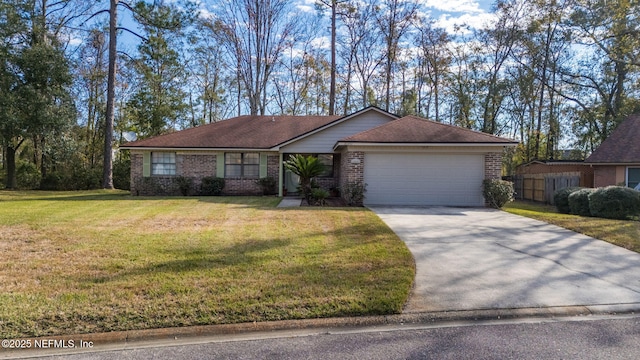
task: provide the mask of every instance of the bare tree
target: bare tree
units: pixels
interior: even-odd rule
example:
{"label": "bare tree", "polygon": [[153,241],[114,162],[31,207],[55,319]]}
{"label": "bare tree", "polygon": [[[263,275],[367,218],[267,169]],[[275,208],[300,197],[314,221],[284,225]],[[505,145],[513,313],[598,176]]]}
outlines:
{"label": "bare tree", "polygon": [[400,49],[400,42],[409,29],[416,16],[418,5],[415,1],[409,0],[384,0],[380,6],[376,9],[376,20],[380,28],[381,33],[384,37],[385,49],[385,66],[384,70],[385,74],[385,97],[384,95],[385,110],[390,111],[392,80],[395,66]]}
{"label": "bare tree", "polygon": [[267,87],[278,60],[291,37],[295,35],[296,23],[289,13],[290,8],[288,0],[270,0],[258,1],[250,0],[228,1],[222,3],[216,25],[219,30],[220,39],[237,64],[237,73],[244,86],[249,102],[250,114],[255,115],[259,114],[264,115],[266,111],[267,101]]}
{"label": "bare tree", "polygon": [[[375,20],[376,6],[370,3],[362,6],[356,6],[352,4],[348,4],[341,16],[342,21],[349,36],[344,41],[344,46],[351,49],[349,55],[349,64],[352,65],[358,79],[362,96],[362,107],[375,104],[371,98],[372,92],[370,86],[379,68],[385,60],[385,52],[382,50],[379,33],[379,29]],[[350,87],[350,78],[346,85]]]}
{"label": "bare tree", "polygon": [[108,71],[107,80],[107,98],[105,118],[105,135],[103,161],[103,180],[102,187],[106,189],[113,189],[113,160],[112,156],[113,140],[113,130],[115,106],[115,93],[116,69],[117,47],[117,8],[119,0],[110,0],[110,7],[109,12],[110,16],[109,25]]}
{"label": "bare tree", "polygon": [[[443,92],[444,83],[444,79],[449,70],[449,66],[451,62],[451,55],[448,47],[450,40],[449,36],[444,29],[433,26],[431,21],[423,21],[420,27],[416,40],[416,44],[420,55],[418,60],[420,64],[419,69],[419,76],[421,80],[426,79],[434,99],[434,120],[441,121],[440,114],[440,97]],[[430,115],[427,107],[427,116]]]}

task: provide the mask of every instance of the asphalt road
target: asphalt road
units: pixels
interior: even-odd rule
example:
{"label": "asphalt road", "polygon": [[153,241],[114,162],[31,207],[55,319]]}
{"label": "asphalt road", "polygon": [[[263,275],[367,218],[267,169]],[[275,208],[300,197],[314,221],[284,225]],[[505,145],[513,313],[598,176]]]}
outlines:
{"label": "asphalt road", "polygon": [[640,359],[640,315],[622,315],[618,316],[587,316],[559,319],[528,319],[457,323],[441,323],[406,326],[357,328],[321,331],[317,330],[313,333],[276,333],[248,338],[244,336],[233,338],[213,338],[192,339],[190,343],[178,344],[178,341],[166,341],[141,345],[137,348],[103,351],[97,345],[93,352],[81,354],[68,354],[40,358],[56,360],[63,359],[77,360],[82,359],[103,360],[122,359],[333,359],[565,359]]}

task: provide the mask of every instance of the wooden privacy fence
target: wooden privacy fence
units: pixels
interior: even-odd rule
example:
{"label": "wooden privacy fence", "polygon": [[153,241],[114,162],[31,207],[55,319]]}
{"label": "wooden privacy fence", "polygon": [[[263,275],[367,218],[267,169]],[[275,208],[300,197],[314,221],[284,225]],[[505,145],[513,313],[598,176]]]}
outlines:
{"label": "wooden privacy fence", "polygon": [[529,200],[553,204],[553,196],[555,191],[567,187],[575,187],[580,186],[580,178],[581,174],[578,172],[570,173],[533,174],[514,175],[513,180],[516,199]]}

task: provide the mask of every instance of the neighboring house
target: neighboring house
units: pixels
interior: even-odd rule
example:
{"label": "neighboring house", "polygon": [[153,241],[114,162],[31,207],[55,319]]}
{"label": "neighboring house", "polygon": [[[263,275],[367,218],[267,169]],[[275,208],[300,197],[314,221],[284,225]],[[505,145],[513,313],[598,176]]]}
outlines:
{"label": "neighboring house", "polygon": [[622,185],[634,188],[640,183],[640,114],[636,114],[631,116],[622,122],[609,136],[584,162],[594,167],[594,187],[600,187],[612,185]]}
{"label": "neighboring house", "polygon": [[283,190],[296,191],[296,177],[284,170],[283,163],[292,154],[305,154],[317,156],[328,170],[316,180],[324,188],[343,187],[348,183],[367,183],[366,204],[484,206],[480,183],[484,179],[501,177],[503,147],[517,145],[515,141],[411,116],[401,118],[377,108],[370,107],[346,116],[242,116],[215,123],[126,144],[120,148],[131,150],[131,191],[133,195],[154,195],[176,193],[175,178],[181,176],[192,178],[197,187],[202,177],[213,176],[225,178],[224,194],[247,195],[261,193],[256,179],[271,176],[278,181],[279,196],[283,196]]}

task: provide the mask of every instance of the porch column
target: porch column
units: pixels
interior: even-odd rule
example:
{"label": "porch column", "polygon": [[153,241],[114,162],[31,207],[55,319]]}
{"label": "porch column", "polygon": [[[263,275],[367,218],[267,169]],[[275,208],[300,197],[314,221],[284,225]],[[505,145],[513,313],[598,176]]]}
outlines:
{"label": "porch column", "polygon": [[283,154],[279,152],[278,169],[278,195],[279,197],[283,197]]}

